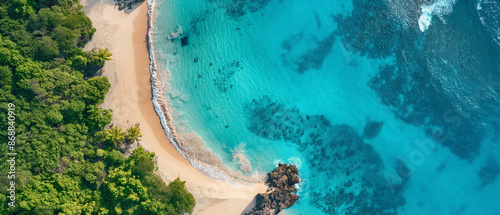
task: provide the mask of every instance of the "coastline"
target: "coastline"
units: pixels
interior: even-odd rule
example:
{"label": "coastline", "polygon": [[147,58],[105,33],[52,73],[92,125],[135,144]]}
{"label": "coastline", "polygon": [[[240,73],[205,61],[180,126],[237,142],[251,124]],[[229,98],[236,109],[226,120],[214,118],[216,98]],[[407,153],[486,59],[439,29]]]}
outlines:
{"label": "coastline", "polygon": [[[153,99],[168,104],[165,100],[157,99],[158,92],[154,90],[161,86],[151,86],[151,82],[156,78],[150,70],[154,71],[153,51],[148,49],[149,37],[148,27],[151,23],[148,14],[148,6],[146,2],[134,5],[132,10],[120,11],[115,8],[113,0],[83,0],[84,10],[87,15],[92,21],[97,30],[92,41],[84,49],[89,50],[96,47],[109,48],[113,55],[111,61],[107,62],[103,70],[103,75],[107,76],[111,84],[111,90],[107,93],[105,101],[100,107],[113,110],[113,124],[125,128],[140,122],[143,137],[141,143],[144,148],[155,153],[157,157],[157,164],[163,179],[167,182],[171,181],[178,177],[186,182],[186,188],[195,196],[196,204],[193,214],[239,214],[252,208],[255,195],[260,192],[265,192],[267,187],[262,183],[241,187],[235,187],[223,181],[217,181],[203,174],[192,166],[190,162],[169,141],[176,136],[167,136],[161,123],[151,99],[154,94]],[[156,85],[160,83],[152,82]]]}
{"label": "coastline", "polygon": [[[159,66],[155,57],[155,48],[153,38],[155,11],[155,0],[146,0],[148,8],[148,17],[147,43],[150,59],[149,69],[151,74],[152,102],[154,108],[166,135],[170,142],[183,158],[187,159],[193,167],[207,176],[213,179],[224,181],[232,185],[241,187],[263,181],[265,174],[261,174],[255,173],[251,176],[246,176],[240,173],[231,170],[225,166],[217,155],[205,147],[205,143],[195,132],[187,133],[180,133],[176,131],[173,122],[172,110],[168,101],[163,95],[164,90],[168,90],[167,84],[162,81],[162,78],[158,78],[158,70],[163,70],[169,75],[171,71],[167,68]],[[182,137],[185,141],[179,139],[178,135]],[[187,142],[187,146],[183,145]]]}

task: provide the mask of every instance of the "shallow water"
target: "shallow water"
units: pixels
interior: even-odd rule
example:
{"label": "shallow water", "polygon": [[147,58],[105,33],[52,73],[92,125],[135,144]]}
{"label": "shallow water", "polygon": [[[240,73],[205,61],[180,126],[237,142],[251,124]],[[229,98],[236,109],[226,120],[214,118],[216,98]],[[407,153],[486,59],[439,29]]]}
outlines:
{"label": "shallow water", "polygon": [[446,11],[434,9],[429,27],[422,32],[418,25],[424,8],[429,8],[430,1],[318,1],[240,1],[236,6],[233,1],[215,0],[157,0],[156,7],[158,16],[155,22],[154,41],[159,63],[169,71],[169,89],[166,93],[176,116],[175,125],[180,132],[195,132],[229,169],[251,175],[272,171],[279,162],[298,164],[302,180],[299,189],[300,201],[285,214],[380,214],[384,213],[415,214],[499,214],[499,183],[498,129],[499,51],[497,30],[499,19],[494,11],[498,4],[490,0],[437,2],[450,7]]}

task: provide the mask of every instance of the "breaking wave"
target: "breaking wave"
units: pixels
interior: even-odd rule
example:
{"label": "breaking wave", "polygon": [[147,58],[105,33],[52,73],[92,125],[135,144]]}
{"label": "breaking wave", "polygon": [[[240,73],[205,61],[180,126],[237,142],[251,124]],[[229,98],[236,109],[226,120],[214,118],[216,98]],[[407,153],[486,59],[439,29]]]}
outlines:
{"label": "breaking wave", "polygon": [[455,4],[456,0],[438,0],[433,3],[429,5],[425,4],[421,5],[421,12],[422,12],[418,21],[419,29],[423,32],[427,30],[431,24],[432,19],[433,15],[435,15],[439,17],[444,23],[445,21],[443,17],[444,16],[450,14],[453,10],[453,5]]}

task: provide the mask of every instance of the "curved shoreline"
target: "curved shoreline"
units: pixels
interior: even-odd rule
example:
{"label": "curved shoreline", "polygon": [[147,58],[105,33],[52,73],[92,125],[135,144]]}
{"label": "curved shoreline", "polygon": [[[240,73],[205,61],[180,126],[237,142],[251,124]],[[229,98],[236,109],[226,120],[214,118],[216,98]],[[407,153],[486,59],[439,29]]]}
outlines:
{"label": "curved shoreline", "polygon": [[[148,10],[148,18],[147,43],[150,59],[149,69],[151,74],[152,102],[155,110],[160,119],[164,131],[170,142],[181,155],[190,162],[192,166],[207,176],[216,180],[221,180],[238,187],[256,183],[263,180],[263,177],[258,175],[258,173],[250,177],[244,176],[243,174],[231,171],[230,169],[225,167],[221,160],[211,151],[204,148],[205,144],[194,146],[189,146],[196,148],[204,154],[198,157],[209,155],[211,162],[207,162],[200,159],[196,159],[197,155],[196,152],[188,153],[189,151],[182,146],[182,141],[179,140],[173,123],[173,119],[168,101],[163,95],[163,93],[166,85],[158,77],[157,69],[157,64],[155,56],[155,48],[153,38],[154,24],[155,0],[147,0]],[[166,68],[164,68],[169,73],[171,72]],[[196,136],[195,138],[200,138]]]}

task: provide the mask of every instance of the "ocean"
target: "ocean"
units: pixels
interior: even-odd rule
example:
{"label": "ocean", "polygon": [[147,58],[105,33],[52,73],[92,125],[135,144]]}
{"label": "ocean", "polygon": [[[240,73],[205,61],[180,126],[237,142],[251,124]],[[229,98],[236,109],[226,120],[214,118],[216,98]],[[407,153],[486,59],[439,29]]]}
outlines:
{"label": "ocean", "polygon": [[301,179],[298,188],[299,201],[283,214],[500,214],[500,178],[500,151],[498,146],[500,125],[500,1],[486,0],[340,0],[336,1],[240,0],[156,0],[153,38],[157,74],[166,87],[162,94],[169,102],[180,150],[200,171],[218,180],[225,180],[238,186],[260,180],[280,163],[297,164]]}

